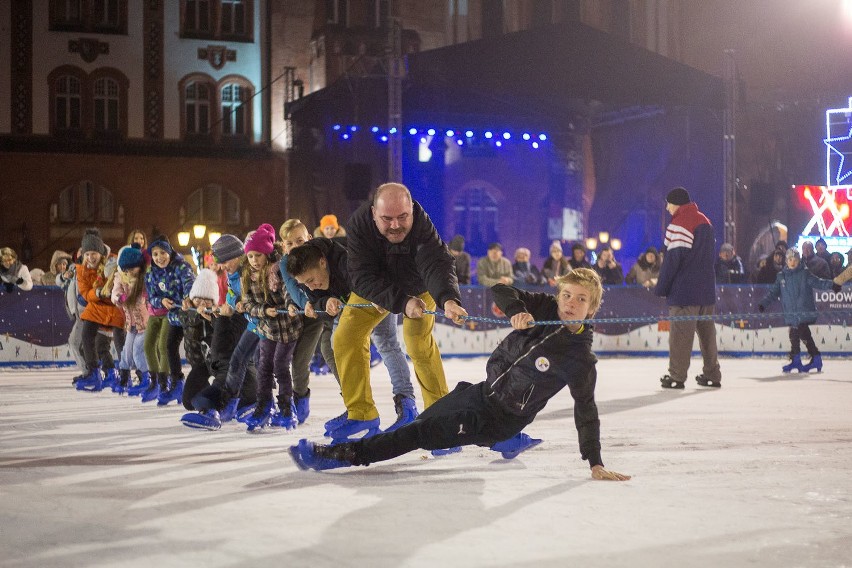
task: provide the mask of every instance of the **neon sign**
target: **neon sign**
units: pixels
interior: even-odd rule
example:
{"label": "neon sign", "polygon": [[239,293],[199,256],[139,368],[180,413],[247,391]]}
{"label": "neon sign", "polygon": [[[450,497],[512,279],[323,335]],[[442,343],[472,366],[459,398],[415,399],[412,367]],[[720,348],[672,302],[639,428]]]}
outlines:
{"label": "neon sign", "polygon": [[850,97],[846,108],[826,110],[826,137],[824,141],[826,148],[826,183],[829,187],[842,185],[852,174],[852,97]]}

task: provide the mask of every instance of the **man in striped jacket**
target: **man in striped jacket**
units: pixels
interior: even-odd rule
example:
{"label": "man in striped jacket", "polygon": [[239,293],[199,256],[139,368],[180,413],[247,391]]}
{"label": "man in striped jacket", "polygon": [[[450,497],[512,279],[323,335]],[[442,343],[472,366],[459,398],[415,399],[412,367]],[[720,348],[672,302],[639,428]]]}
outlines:
{"label": "man in striped jacket", "polygon": [[[654,292],[657,296],[666,297],[670,316],[696,316],[713,314],[716,300],[714,263],[715,257],[715,238],[711,223],[691,200],[687,190],[677,186],[666,195],[666,208],[673,218],[666,230],[665,243],[666,251]],[[694,336],[697,331],[703,362],[703,372],[695,378],[700,386],[721,387],[721,373],[718,361],[715,324],[712,320],[697,321],[671,321],[669,341],[670,353],[669,372],[660,379],[663,388],[683,389],[689,367]]]}

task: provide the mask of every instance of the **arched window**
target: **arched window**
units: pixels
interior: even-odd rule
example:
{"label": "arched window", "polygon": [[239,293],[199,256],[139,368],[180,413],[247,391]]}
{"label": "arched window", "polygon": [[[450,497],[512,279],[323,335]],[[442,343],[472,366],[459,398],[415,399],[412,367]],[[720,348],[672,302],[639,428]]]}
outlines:
{"label": "arched window", "polygon": [[187,136],[209,136],[210,132],[211,118],[211,105],[212,91],[211,87],[208,83],[201,81],[191,81],[185,86],[184,93],[185,131]]}
{"label": "arched window", "polygon": [[94,84],[94,91],[93,95],[94,105],[94,127],[96,131],[115,133],[119,133],[119,109],[120,99],[118,82],[113,79],[107,77],[103,77],[96,80]]}
{"label": "arched window", "polygon": [[82,128],[82,90],[80,78],[68,75],[64,75],[57,78],[55,84],[55,126],[58,131],[80,131]]}
{"label": "arched window", "polygon": [[95,185],[91,180],[84,180],[66,187],[59,194],[58,220],[62,223],[115,223],[115,205],[113,193],[104,187]]}
{"label": "arched window", "polygon": [[235,193],[216,184],[209,184],[195,191],[187,197],[185,208],[186,214],[186,222],[189,224],[240,225],[240,199]]}
{"label": "arched window", "polygon": [[238,83],[230,83],[222,86],[220,92],[222,123],[222,134],[225,136],[235,136],[244,137],[249,134],[249,130],[248,126],[250,121],[248,114],[249,107],[245,103],[248,99],[247,89]]}

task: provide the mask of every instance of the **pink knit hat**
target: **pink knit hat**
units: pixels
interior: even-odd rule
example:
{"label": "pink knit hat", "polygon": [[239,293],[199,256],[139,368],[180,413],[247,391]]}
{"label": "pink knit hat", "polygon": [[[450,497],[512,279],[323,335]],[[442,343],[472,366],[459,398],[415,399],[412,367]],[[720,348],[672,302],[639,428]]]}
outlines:
{"label": "pink knit hat", "polygon": [[253,251],[268,255],[272,253],[274,248],[274,243],[276,235],[275,230],[270,224],[264,223],[246,239],[244,249],[246,253]]}

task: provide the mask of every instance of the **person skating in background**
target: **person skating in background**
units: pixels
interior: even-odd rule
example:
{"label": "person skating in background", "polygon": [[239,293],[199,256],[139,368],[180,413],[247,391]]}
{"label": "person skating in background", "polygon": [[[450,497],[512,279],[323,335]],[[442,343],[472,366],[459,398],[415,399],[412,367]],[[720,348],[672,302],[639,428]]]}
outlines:
{"label": "person skating in background", "polygon": [[[144,352],[145,332],[149,316],[147,294],[144,282],[144,275],[147,265],[139,244],[122,247],[118,255],[118,271],[114,279],[111,295],[112,302],[123,310],[125,323],[125,340],[119,363],[119,379],[113,387],[113,392],[121,393],[126,392],[134,396],[138,395],[150,385],[150,377]],[[135,369],[138,378],[137,385],[131,385],[130,372]]]}
{"label": "person skating in background", "polygon": [[[823,366],[820,352],[812,336],[809,325],[817,322],[816,308],[813,289],[840,291],[840,286],[831,280],[818,278],[807,269],[796,249],[789,249],[786,254],[786,267],[778,273],[775,283],[758,305],[758,310],[762,312],[777,299],[781,300],[785,323],[790,326],[789,336],[791,344],[790,363],[781,367],[784,374],[797,370],[805,373],[813,369],[821,371]],[[802,365],[800,341],[804,343],[811,360],[806,364]]]}
{"label": "person skating in background", "polygon": [[604,246],[601,250],[600,254],[592,268],[600,275],[603,286],[612,285],[621,285],[624,281],[624,276],[621,264],[615,260],[612,250],[609,246]]}
{"label": "person skating in background", "polygon": [[[242,299],[246,313],[257,319],[257,326],[261,336],[259,347],[257,404],[254,413],[245,421],[250,432],[270,426],[294,429],[298,424],[293,397],[293,385],[290,367],[294,348],[302,330],[302,316],[287,313],[288,295],[279,271],[280,254],[275,250],[275,230],[270,224],[262,224],[245,242],[246,261],[242,270]],[[273,395],[274,380],[278,381],[277,412],[274,412]]]}
{"label": "person skating in background", "polygon": [[573,410],[581,457],[589,462],[592,479],[628,481],[630,476],[605,469],[601,455],[600,422],[595,401],[596,359],[591,350],[592,328],[580,323],[560,325],[535,325],[535,321],[575,321],[593,317],[601,302],[602,290],[599,276],[593,270],[580,268],[557,280],[557,295],[527,292],[510,286],[498,285],[492,288],[496,304],[509,317],[514,330],[495,348],[486,365],[487,380],[475,385],[460,381],[455,389],[427,409],[413,422],[393,432],[331,446],[314,444],[304,439],[289,450],[299,468],[320,470],[369,464],[394,458],[419,448],[431,450],[467,445],[477,445],[501,452],[504,458],[510,459],[541,442],[522,433],[552,397],[567,385],[574,400]]}
{"label": "person skating in background", "polygon": [[[106,273],[109,249],[103,242],[97,229],[87,229],[82,239],[81,248],[84,260],[77,269],[77,282],[79,295],[86,304],[81,314],[81,341],[86,367],[86,377],[76,382],[76,389],[97,392],[103,389],[105,378],[104,373],[108,374],[108,384],[112,384],[116,379],[115,363],[110,350],[110,339],[115,328],[124,328],[124,314],[111,302],[112,283]],[[116,349],[121,352],[123,347]]]}
{"label": "person skating in background", "polygon": [[471,285],[471,268],[472,260],[469,254],[464,250],[465,240],[462,235],[455,235],[448,244],[448,249],[455,260],[455,267],[459,285]]}
{"label": "person skating in background", "polygon": [[148,402],[156,399],[159,406],[166,406],[169,402],[181,400],[184,383],[179,351],[180,343],[183,337],[183,330],[178,320],[168,318],[170,311],[180,309],[183,301],[188,295],[194,281],[194,274],[190,266],[179,253],[173,250],[169,241],[164,235],[154,239],[149,247],[148,252],[152,260],[149,270],[145,273],[145,282],[149,305],[149,318],[145,336],[144,351],[152,379],[150,387],[142,393],[142,403]]}
{"label": "person skating in background", "polygon": [[17,290],[24,291],[30,291],[33,286],[33,281],[28,267],[20,262],[16,252],[7,246],[0,249],[0,286],[0,291],[4,291],[10,293]]}
{"label": "person skating in background", "polygon": [[[715,310],[716,296],[714,265],[715,256],[715,239],[712,226],[706,216],[701,213],[684,187],[676,187],[666,195],[666,209],[673,217],[666,230],[665,245],[666,252],[660,270],[659,279],[654,291],[656,295],[666,298],[670,316],[712,316]],[[718,360],[715,323],[711,320],[673,320],[670,327],[669,340],[669,371],[660,380],[663,388],[683,389],[690,363],[693,342],[697,332],[704,370],[695,378],[699,385],[720,388],[721,384],[721,372]]]}
{"label": "person skating in background", "polygon": [[648,288],[653,288],[657,284],[659,276],[661,263],[659,254],[657,248],[653,246],[649,246],[643,254],[639,257],[625,277],[625,284],[638,285]]}
{"label": "person skating in background", "polygon": [[501,244],[494,242],[488,245],[487,256],[483,257],[478,260],[476,273],[478,282],[481,286],[491,287],[499,283],[503,284],[510,285],[514,282],[514,275],[511,263],[503,255],[503,250]]}
{"label": "person skating in background", "polygon": [[191,369],[186,378],[180,401],[187,410],[195,410],[191,402],[198,393],[208,386],[211,374],[210,355],[214,327],[212,311],[219,305],[219,293],[218,278],[215,272],[209,269],[201,269],[196,276],[187,298],[183,300],[180,310],[175,311],[169,315],[179,321],[183,329],[183,340],[186,357]]}

